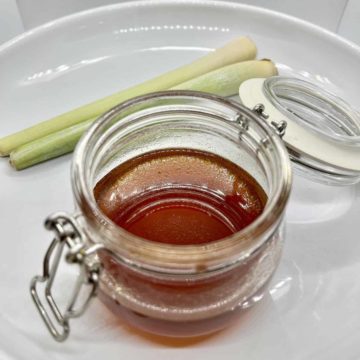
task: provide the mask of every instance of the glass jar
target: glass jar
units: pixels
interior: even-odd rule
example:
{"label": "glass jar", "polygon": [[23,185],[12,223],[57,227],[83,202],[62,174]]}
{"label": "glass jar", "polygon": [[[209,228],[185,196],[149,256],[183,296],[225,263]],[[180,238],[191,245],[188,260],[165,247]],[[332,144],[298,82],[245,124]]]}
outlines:
{"label": "glass jar", "polygon": [[[290,159],[300,173],[315,181],[340,185],[354,184],[360,180],[360,114],[344,101],[311,83],[294,78],[274,77],[268,79],[250,79],[240,86],[239,93],[242,105],[224,98],[204,93],[181,91],[155,93],[133,99],[117,106],[98,119],[79,142],[73,158],[72,183],[76,206],[75,216],[59,213],[50,216],[45,224],[48,229],[54,231],[55,237],[44,258],[43,275],[34,277],[31,284],[32,297],[47,327],[56,340],[64,341],[69,333],[69,320],[82,314],[95,294],[115,313],[133,325],[144,330],[167,336],[195,336],[217,331],[232,322],[237,315],[260,299],[279,262],[284,236],[284,214],[290,191],[292,174]],[[228,160],[247,171],[262,187],[268,198],[263,212],[249,226],[226,238],[201,245],[173,245],[149,241],[131,234],[114,223],[98,208],[93,191],[97,182],[118,165],[145,153],[174,148],[206,151]],[[80,265],[80,273],[69,305],[64,311],[60,311],[52,292],[55,276],[65,248],[67,262]],[[37,287],[38,282],[45,282],[45,302],[41,300]],[[87,287],[87,296],[79,298]]]}
{"label": "glass jar", "polygon": [[[133,325],[146,331],[169,336],[196,336],[216,331],[227,325],[243,310],[260,299],[279,262],[283,242],[284,214],[291,187],[291,169],[289,157],[281,138],[284,128],[283,124],[266,123],[260,106],[253,110],[227,99],[209,94],[184,91],[151,94],[130,100],[114,108],[97,120],[79,142],[74,155],[72,167],[72,184],[76,207],[75,216],[58,213],[47,218],[46,227],[56,234],[44,260],[44,274],[33,279],[31,286],[31,293],[45,323],[56,340],[65,340],[69,332],[69,320],[83,313],[95,294],[115,313]],[[96,203],[93,190],[97,182],[113,168],[130,159],[150,151],[170,148],[180,148],[207,151],[233,162],[253,176],[266,192],[268,200],[262,214],[246,228],[226,238],[202,245],[173,245],[149,241],[138,237],[119,227],[104,215]],[[66,310],[61,312],[52,294],[52,288],[57,268],[65,248],[67,262],[78,264],[81,270],[75,291]],[[42,301],[37,290],[37,282],[46,282],[46,302]],[[89,287],[88,297],[79,299],[79,294]]]}
{"label": "glass jar", "polygon": [[337,96],[314,84],[300,79],[277,76],[266,79],[252,79],[245,82],[240,86],[239,95],[244,105],[250,108],[261,102],[267,113],[265,120],[269,123],[283,119],[287,125],[283,139],[285,143],[290,157],[294,166],[301,174],[314,181],[336,185],[351,185],[360,181],[360,114],[346,102]]}

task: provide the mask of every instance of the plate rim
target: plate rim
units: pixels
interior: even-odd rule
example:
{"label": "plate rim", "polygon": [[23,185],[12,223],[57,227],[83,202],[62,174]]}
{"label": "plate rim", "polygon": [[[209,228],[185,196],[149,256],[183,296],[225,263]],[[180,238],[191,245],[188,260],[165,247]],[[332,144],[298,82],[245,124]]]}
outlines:
{"label": "plate rim", "polygon": [[49,31],[84,18],[93,16],[97,14],[105,14],[115,10],[132,8],[147,7],[152,7],[164,5],[175,6],[182,5],[214,7],[219,7],[231,9],[241,9],[248,10],[262,14],[279,18],[289,22],[293,22],[299,25],[321,34],[329,39],[342,44],[352,50],[360,57],[360,46],[336,33],[323,27],[306,20],[287,14],[277,11],[258,6],[241,3],[237,3],[232,1],[208,0],[152,0],[151,2],[147,0],[138,0],[134,1],[126,0],[125,2],[105,5],[100,6],[80,11],[52,20],[28,30],[20,34],[0,45],[0,57],[5,55],[6,51],[10,51],[25,42],[29,41],[33,38]]}

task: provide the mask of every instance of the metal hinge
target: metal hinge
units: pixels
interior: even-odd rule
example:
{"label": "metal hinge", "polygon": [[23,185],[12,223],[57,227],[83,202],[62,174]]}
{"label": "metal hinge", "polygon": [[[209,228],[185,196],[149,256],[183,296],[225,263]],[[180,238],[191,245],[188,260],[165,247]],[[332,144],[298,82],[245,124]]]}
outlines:
{"label": "metal hinge", "polygon": [[[91,300],[96,294],[99,282],[100,264],[96,261],[88,261],[87,257],[99,249],[99,246],[95,245],[88,247],[76,219],[72,216],[65,213],[58,212],[48,217],[45,222],[45,228],[55,233],[55,235],[45,255],[43,262],[43,274],[34,277],[31,282],[30,291],[35,304],[43,320],[54,339],[60,342],[65,340],[68,336],[70,331],[69,320],[82,315],[89,305]],[[72,264],[78,264],[80,271],[69,304],[62,314],[52,294],[52,289],[54,281],[65,246],[69,249],[65,256],[66,262]],[[47,303],[47,308],[40,299],[37,288],[38,283],[45,283],[44,295]],[[75,308],[80,294],[84,291],[84,287],[88,287],[88,293],[81,305]]]}
{"label": "metal hinge", "polygon": [[[287,125],[287,122],[283,120],[282,120],[278,122],[272,121],[270,123],[275,130],[277,134],[278,135],[282,138],[285,134]],[[259,115],[259,116],[265,120],[266,120],[270,117],[269,116],[266,112],[265,114],[265,107],[262,103],[255,105],[253,109],[251,110],[253,111]]]}

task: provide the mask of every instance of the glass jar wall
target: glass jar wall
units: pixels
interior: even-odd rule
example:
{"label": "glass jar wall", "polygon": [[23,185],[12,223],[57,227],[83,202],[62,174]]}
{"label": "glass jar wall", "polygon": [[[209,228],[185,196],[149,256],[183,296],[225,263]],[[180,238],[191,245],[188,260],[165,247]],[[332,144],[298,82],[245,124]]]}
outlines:
{"label": "glass jar wall", "polygon": [[[99,250],[88,261],[101,261],[99,298],[115,313],[134,325],[144,330],[168,336],[195,336],[219,330],[232,321],[239,312],[260,298],[279,262],[283,240],[283,217],[291,186],[291,170],[289,158],[280,137],[254,112],[229,100],[206,94],[182,91],[152,94],[131,100],[113,109],[98,120],[85,135],[77,147],[74,157],[72,171],[72,180],[79,221],[89,246],[96,245]],[[230,236],[210,243],[197,245],[175,245],[154,242],[135,236],[118,226],[105,216],[96,203],[93,190],[98,181],[116,166],[142,154],[172,148],[205,151],[226,159],[245,170],[259,183],[266,193],[268,199],[262,214],[246,228]]]}

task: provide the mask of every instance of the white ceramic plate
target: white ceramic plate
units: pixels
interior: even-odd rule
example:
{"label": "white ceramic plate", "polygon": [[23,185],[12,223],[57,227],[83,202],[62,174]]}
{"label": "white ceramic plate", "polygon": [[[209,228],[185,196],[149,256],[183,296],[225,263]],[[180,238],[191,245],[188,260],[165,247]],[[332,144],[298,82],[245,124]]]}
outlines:
{"label": "white ceramic plate", "polygon": [[[69,174],[70,155],[19,173],[12,170],[5,159],[0,160],[0,218],[1,240],[0,263],[1,274],[0,319],[0,359],[157,359],[162,358],[183,359],[187,356],[199,359],[327,359],[358,359],[360,355],[360,186],[338,188],[318,185],[297,177],[288,212],[288,234],[283,259],[264,300],[243,317],[236,325],[208,338],[194,341],[168,341],[150,336],[143,336],[116,320],[97,300],[82,318],[73,322],[70,339],[64,344],[55,343],[46,331],[31,301],[28,288],[30,277],[40,271],[43,254],[50,240],[42,225],[45,215],[57,210],[73,210]],[[356,46],[322,29],[291,17],[253,7],[220,2],[167,1],[163,2],[135,2],[92,10],[49,23],[13,40],[0,48],[0,135],[6,134],[138,82],[188,61],[242,34],[250,35],[258,44],[259,56],[275,59],[282,73],[305,77],[322,85],[356,104],[360,90],[360,51]]]}

